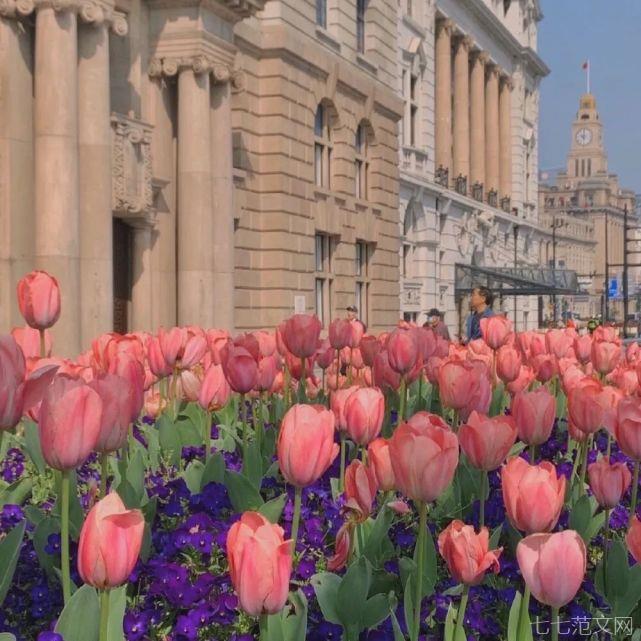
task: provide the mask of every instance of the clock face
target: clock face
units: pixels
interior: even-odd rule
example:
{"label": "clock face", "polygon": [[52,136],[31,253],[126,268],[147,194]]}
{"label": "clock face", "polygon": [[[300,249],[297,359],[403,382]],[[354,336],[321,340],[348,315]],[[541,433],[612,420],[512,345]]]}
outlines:
{"label": "clock face", "polygon": [[592,139],[592,133],[590,129],[586,128],[582,128],[577,131],[576,136],[576,140],[578,144],[582,145],[586,145],[590,143]]}

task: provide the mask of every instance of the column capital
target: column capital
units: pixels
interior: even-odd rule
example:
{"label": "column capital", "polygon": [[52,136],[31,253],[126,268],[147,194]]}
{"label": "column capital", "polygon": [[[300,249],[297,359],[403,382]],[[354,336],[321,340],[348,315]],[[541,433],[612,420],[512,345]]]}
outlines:
{"label": "column capital", "polygon": [[215,83],[225,83],[231,81],[234,86],[242,81],[238,78],[239,72],[233,70],[229,65],[216,61],[213,57],[205,55],[195,55],[193,56],[171,57],[156,57],[151,59],[148,70],[149,76],[153,78],[175,76],[182,70],[190,69],[196,74],[211,74],[212,78]]}
{"label": "column capital", "polygon": [[488,78],[497,79],[499,79],[500,75],[500,71],[499,67],[495,64],[491,63],[487,63],[486,65],[486,69],[488,74]]}
{"label": "column capital", "polygon": [[444,33],[450,36],[452,35],[455,24],[451,19],[448,18],[438,19],[436,25],[437,36],[442,33]]}
{"label": "column capital", "polygon": [[455,44],[457,48],[464,48],[468,51],[470,50],[474,43],[472,38],[467,35],[461,34],[456,37]]}
{"label": "column capital", "polygon": [[505,75],[501,75],[500,78],[501,84],[501,88],[505,88],[510,91],[514,88],[514,81],[511,76]]}
{"label": "column capital", "polygon": [[471,51],[472,63],[478,63],[482,65],[487,65],[490,60],[490,56],[488,52],[480,50]]}

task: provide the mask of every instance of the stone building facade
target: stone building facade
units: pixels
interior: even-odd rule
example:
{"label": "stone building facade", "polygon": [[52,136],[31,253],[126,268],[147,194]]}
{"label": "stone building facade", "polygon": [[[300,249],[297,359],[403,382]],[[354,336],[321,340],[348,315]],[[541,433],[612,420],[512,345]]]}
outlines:
{"label": "stone building facade", "polygon": [[[623,321],[622,286],[622,270],[624,246],[624,214],[626,208],[629,213],[629,226],[638,227],[635,195],[633,191],[622,188],[617,175],[609,172],[604,141],[604,125],[600,118],[594,95],[587,93],[580,97],[577,115],[571,126],[571,144],[565,169],[557,173],[554,180],[540,186],[541,224],[547,234],[540,246],[540,263],[559,269],[571,269],[577,272],[583,294],[556,299],[556,316],[561,317],[570,312],[581,320],[605,314],[607,297],[608,317],[618,321]],[[631,297],[636,284],[637,269],[631,269],[629,278]],[[555,300],[548,300],[548,315],[553,317]],[[638,254],[631,254],[630,263],[638,263]],[[636,232],[629,230],[628,236],[631,240]],[[629,251],[639,249],[628,244]],[[606,297],[606,287],[611,291]]]}
{"label": "stone building facade", "polygon": [[376,332],[398,319],[398,126],[403,104],[397,93],[397,0],[3,0],[0,4],[0,275],[1,330],[21,322],[14,302],[16,281],[31,268],[47,269],[61,281],[64,311],[54,333],[58,353],[75,354],[101,332],[137,330],[191,323],[238,330],[271,327],[293,311],[317,311],[325,324],[355,301],[363,319]]}
{"label": "stone building facade", "polygon": [[[500,0],[430,0],[420,3],[403,0],[399,3],[399,57],[401,94],[406,102],[400,136],[400,161],[401,311],[407,319],[424,321],[426,312],[435,306],[445,313],[445,321],[459,334],[468,311],[465,293],[457,284],[457,265],[493,270],[538,265],[541,232],[538,221],[538,119],[539,81],[550,71],[536,53],[538,23],[542,16],[537,0],[504,1]],[[538,318],[536,297],[506,297],[495,305],[515,320],[518,329],[536,327]]]}

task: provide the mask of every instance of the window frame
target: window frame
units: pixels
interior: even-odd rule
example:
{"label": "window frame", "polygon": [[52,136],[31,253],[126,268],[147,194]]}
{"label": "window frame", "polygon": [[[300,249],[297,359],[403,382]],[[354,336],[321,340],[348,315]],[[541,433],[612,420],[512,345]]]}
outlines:
{"label": "window frame", "polygon": [[316,0],[315,5],[316,16],[315,17],[316,25],[323,29],[327,29],[327,0]]}
{"label": "window frame", "polygon": [[355,286],[354,290],[355,298],[355,304],[358,309],[359,318],[367,327],[369,324],[370,292],[371,278],[371,263],[374,250],[374,244],[361,240],[357,240],[355,244],[355,259],[354,263],[355,281]]}
{"label": "window frame", "polygon": [[366,16],[368,0],[356,0],[356,48],[358,53],[363,54],[366,52]]}
{"label": "window frame", "polygon": [[335,242],[333,237],[326,233],[317,231],[315,234],[314,259],[314,275],[315,279],[314,292],[314,300],[315,312],[323,327],[328,327],[332,320],[332,312],[333,282],[335,276],[333,272],[333,254],[335,247]]}
{"label": "window frame", "polygon": [[362,121],[357,127],[355,135],[355,198],[362,200],[369,200],[369,174],[370,170],[369,149],[369,134],[367,124]]}
{"label": "window frame", "polygon": [[330,111],[327,105],[321,102],[317,107],[314,119],[314,182],[316,186],[331,190],[331,179],[333,141],[331,135],[331,120]]}

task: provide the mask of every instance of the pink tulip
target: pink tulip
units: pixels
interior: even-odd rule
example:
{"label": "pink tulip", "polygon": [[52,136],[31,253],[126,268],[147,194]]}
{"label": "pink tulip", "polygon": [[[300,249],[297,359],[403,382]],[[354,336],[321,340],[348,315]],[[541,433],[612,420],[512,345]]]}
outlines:
{"label": "pink tulip", "polygon": [[351,386],[347,388],[341,388],[332,392],[330,399],[330,408],[334,414],[336,428],[340,431],[346,431],[347,427],[346,419],[344,411],[346,402],[350,395],[358,389],[360,389],[356,386]]}
{"label": "pink tulip", "polygon": [[369,335],[364,335],[361,339],[359,346],[365,365],[372,368],[376,356],[382,349],[382,345],[376,337]]}
{"label": "pink tulip", "polygon": [[280,356],[276,353],[274,353],[270,356],[261,358],[258,362],[257,381],[255,387],[256,391],[270,391],[277,373],[281,367]]}
{"label": "pink tulip", "polygon": [[284,321],[281,325],[280,330],[283,342],[288,351],[298,358],[307,358],[313,356],[316,350],[320,335],[321,327],[321,323],[315,315],[297,314]]}
{"label": "pink tulip", "polygon": [[637,563],[641,563],[641,523],[638,518],[639,517],[634,516],[625,537],[626,544],[629,551]]}
{"label": "pink tulip", "polygon": [[535,379],[534,372],[530,366],[523,365],[520,370],[518,377],[513,381],[507,384],[507,390],[510,395],[514,396],[520,392],[525,391],[528,389]]}
{"label": "pink tulip", "polygon": [[391,491],[396,487],[394,474],[391,462],[389,448],[389,441],[383,438],[378,438],[369,443],[367,460],[374,472],[378,484],[381,490],[385,492]]}
{"label": "pink tulip", "polygon": [[428,422],[420,426],[403,423],[395,431],[389,442],[389,452],[397,488],[407,497],[416,501],[430,502],[436,499],[452,481],[458,462],[459,455],[458,440],[455,434],[449,430]]}
{"label": "pink tulip", "polygon": [[475,387],[467,405],[459,411],[459,418],[464,421],[467,420],[471,413],[475,411],[481,414],[487,414],[490,408],[492,397],[492,390],[489,377],[489,372],[483,363],[477,362],[475,366],[477,378]]}
{"label": "pink tulip", "polygon": [[75,469],[84,462],[95,447],[101,432],[102,401],[98,393],[83,382],[58,374],[47,389],[39,413],[39,431],[43,457],[50,467],[61,471]]}
{"label": "pink tulip", "polygon": [[330,572],[336,572],[342,569],[347,563],[349,559],[351,548],[351,541],[353,534],[354,523],[350,521],[346,521],[340,528],[337,534],[335,545],[335,553],[328,561],[327,567]]}
{"label": "pink tulip", "polygon": [[277,445],[277,452],[280,469],[287,482],[297,487],[305,487],[317,481],[331,465],[339,451],[338,445],[334,443],[335,418],[332,412],[319,405],[302,405],[298,404],[291,407],[282,419]]}
{"label": "pink tulip", "polygon": [[558,359],[565,358],[572,347],[576,336],[574,332],[563,329],[553,329],[546,332],[545,336],[547,349],[548,353],[555,356]]}
{"label": "pink tulip", "polygon": [[149,389],[145,394],[144,401],[144,415],[153,419],[157,419],[167,407],[167,401],[163,398],[159,392],[155,392]]}
{"label": "pink tulip", "polygon": [[594,340],[592,344],[591,357],[592,364],[597,372],[601,374],[607,374],[616,368],[622,356],[622,349],[619,341],[611,342]]}
{"label": "pink tulip", "polygon": [[618,404],[614,435],[621,450],[628,456],[636,461],[641,461],[641,398],[630,396],[622,399]]}
{"label": "pink tulip", "polygon": [[372,504],[376,496],[378,489],[378,483],[373,469],[367,466],[357,459],[355,459],[350,464],[345,471],[345,506],[358,514],[358,519],[364,521],[370,515]]}
{"label": "pink tulip", "polygon": [[522,362],[519,352],[512,345],[506,344],[499,348],[496,353],[496,368],[497,376],[505,383],[509,383],[516,380],[520,374]]}
{"label": "pink tulip", "polygon": [[415,330],[396,328],[389,336],[386,344],[390,367],[401,376],[409,373],[414,367],[419,357],[418,344],[416,337]]}
{"label": "pink tulip", "polygon": [[489,534],[486,527],[482,527],[477,535],[472,525],[465,525],[461,520],[454,520],[440,534],[438,538],[438,545],[439,553],[444,559],[453,578],[458,582],[470,586],[479,585],[483,580],[487,571],[492,570],[496,573],[500,570],[499,557],[503,549],[489,550]]}
{"label": "pink tulip", "polygon": [[255,387],[258,376],[258,367],[256,361],[245,348],[236,346],[230,341],[221,351],[221,359],[223,370],[232,390],[239,393],[244,394],[250,391]]}
{"label": "pink tulip", "polygon": [[123,447],[127,440],[132,411],[131,406],[130,386],[127,380],[114,374],[101,374],[90,383],[90,387],[98,393],[102,401],[102,409],[99,435],[94,449],[99,452],[112,452]]}
{"label": "pink tulip", "polygon": [[578,533],[571,530],[549,534],[532,534],[521,540],[517,546],[517,560],[524,579],[535,598],[542,603],[558,609],[570,602],[576,595],[584,579],[586,568],[586,546]]}
{"label": "pink tulip", "polygon": [[87,516],[80,533],[78,552],[78,570],[84,582],[98,589],[108,589],[115,588],[126,583],[136,564],[142,544],[145,523],[141,510],[127,510],[118,493],[112,492],[94,505]]}
{"label": "pink tulip", "polygon": [[513,417],[502,415],[490,418],[473,411],[465,424],[460,427],[459,436],[461,447],[474,467],[481,470],[488,471],[496,469],[505,459],[515,442],[517,433]]}
{"label": "pink tulip", "polygon": [[359,388],[350,395],[345,402],[344,411],[346,430],[351,439],[357,444],[365,446],[379,435],[382,427],[385,411],[385,399],[383,393],[377,388]]}
{"label": "pink tulip", "polygon": [[198,400],[199,405],[206,411],[211,411],[219,409],[225,406],[229,400],[231,393],[231,389],[224,374],[222,366],[213,364],[206,371],[199,391]]}
{"label": "pink tulip", "polygon": [[480,323],[481,332],[484,340],[490,348],[496,350],[507,342],[509,337],[513,331],[512,323],[506,317],[499,315],[481,318]]}
{"label": "pink tulip", "polygon": [[438,385],[441,402],[444,406],[452,409],[459,410],[463,409],[470,403],[478,385],[479,373],[476,367],[472,362],[449,358],[443,361],[438,372]]}
{"label": "pink tulip", "polygon": [[554,465],[547,460],[537,465],[529,465],[523,458],[513,456],[501,470],[501,479],[504,503],[508,517],[516,529],[529,533],[550,531],[557,523],[564,501],[566,480],[564,476],[558,477]]}
{"label": "pink tulip", "polygon": [[618,505],[631,483],[631,474],[626,464],[622,462],[614,463],[610,463],[606,457],[602,457],[597,461],[589,465],[588,470],[589,483],[593,494],[601,506],[606,509],[612,509]]}
{"label": "pink tulip", "polygon": [[17,288],[18,305],[22,315],[29,326],[38,330],[44,330],[54,325],[61,314],[60,290],[56,279],[44,271],[33,271],[21,279],[18,283]]}
{"label": "pink tulip", "polygon": [[350,332],[348,344],[347,346],[351,348],[357,348],[365,332],[365,327],[361,321],[357,319],[352,319],[354,320],[349,321],[350,325]]}
{"label": "pink tulip", "polygon": [[572,388],[568,395],[568,414],[575,426],[582,431],[591,434],[597,431],[603,426],[604,410],[599,398],[602,391],[602,387],[600,383],[594,379],[586,377]]}
{"label": "pink tulip", "polygon": [[528,445],[540,445],[548,440],[552,432],[556,415],[556,401],[546,387],[542,386],[530,392],[521,392],[515,395],[511,405],[511,414],[515,421],[519,438]]}
{"label": "pink tulip", "polygon": [[576,336],[574,339],[574,350],[576,357],[580,363],[584,365],[591,360],[592,341],[592,337],[589,333],[582,336]]}
{"label": "pink tulip", "polygon": [[[17,328],[16,327],[11,330],[11,334],[23,352],[25,359],[37,359],[41,357],[40,348],[40,332],[37,330],[28,326]],[[45,352],[44,356],[47,357],[51,355],[52,345],[51,335],[48,330],[44,330],[45,342]]]}
{"label": "pink tulip", "polygon": [[606,384],[597,398],[597,399],[603,410],[603,417],[602,422],[604,427],[613,435],[615,434],[618,405],[625,395],[621,390]]}
{"label": "pink tulip", "polygon": [[329,342],[334,350],[340,350],[349,345],[351,337],[351,328],[349,320],[342,318],[337,318],[330,323],[328,331]]}
{"label": "pink tulip", "polygon": [[130,412],[130,422],[134,422],[138,418],[144,402],[144,382],[145,376],[144,369],[141,363],[126,352],[122,352],[113,358],[108,369],[108,373],[117,375],[125,379],[129,386],[128,392]]}
{"label": "pink tulip", "polygon": [[318,348],[315,355],[315,362],[322,370],[326,370],[335,362],[336,356],[336,351],[330,344],[328,339],[324,339]]}
{"label": "pink tulip", "polygon": [[389,357],[387,350],[381,350],[376,356],[374,360],[373,371],[373,380],[375,385],[382,389],[398,390],[400,385],[400,375],[390,366]]}
{"label": "pink tulip", "polygon": [[285,541],[282,527],[271,523],[259,512],[245,512],[237,522],[233,524],[228,533],[226,544],[230,578],[238,596],[240,607],[251,616],[279,613],[283,608],[287,599],[292,566],[292,550],[291,541]]}

